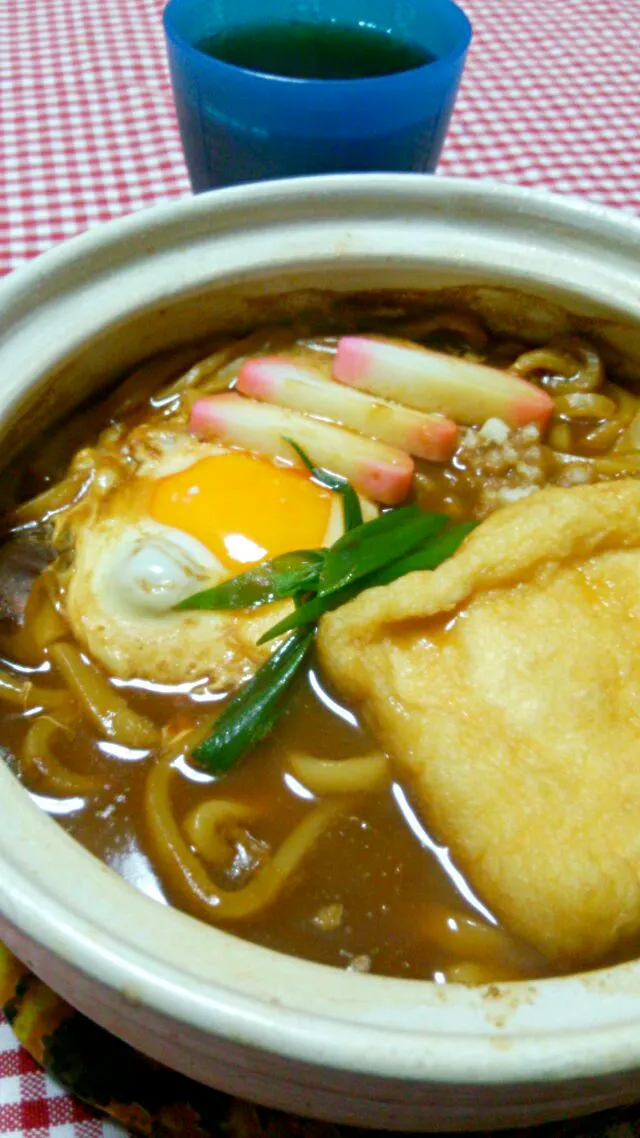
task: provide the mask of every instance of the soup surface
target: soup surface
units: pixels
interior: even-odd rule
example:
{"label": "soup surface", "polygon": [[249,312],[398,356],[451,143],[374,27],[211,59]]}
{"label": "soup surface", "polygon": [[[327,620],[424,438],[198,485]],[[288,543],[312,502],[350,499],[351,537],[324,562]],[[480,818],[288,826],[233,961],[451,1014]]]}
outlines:
{"label": "soup surface", "polygon": [[[363,404],[341,414],[314,409],[313,381],[334,389],[339,336],[315,336],[303,327],[260,329],[249,337],[195,345],[148,360],[104,401],[81,409],[13,472],[18,504],[7,516],[1,558],[0,741],[5,757],[36,803],[85,846],[143,892],[257,943],[340,968],[447,982],[477,982],[545,976],[562,970],[502,927],[456,866],[438,835],[426,830],[413,795],[355,713],[328,684],[312,651],[292,686],[283,717],[226,772],[212,771],[192,757],[233,695],[267,658],[271,647],[255,648],[260,634],[291,610],[287,601],[235,613],[199,612],[186,623],[174,608],[186,596],[289,550],[324,547],[341,533],[340,495],[291,466],[292,452],[281,440],[292,432],[302,408],[305,422],[339,423],[343,433]],[[435,406],[435,419],[421,426],[444,453],[423,458],[432,441],[414,447],[409,481],[404,486],[406,451],[394,445],[334,474],[355,477],[365,519],[403,501],[447,515],[452,524],[475,521],[550,484],[570,487],[635,474],[640,467],[640,407],[635,393],[608,375],[595,345],[572,335],[537,347],[491,335],[473,314],[459,310],[348,326],[375,346],[366,384],[383,403],[391,394],[376,390],[375,366],[380,348],[429,348],[449,383],[460,382],[462,407]],[[534,410],[518,423],[465,405],[466,371],[446,373],[446,361],[477,366],[532,384]],[[241,418],[253,406],[283,406],[290,418],[270,427],[274,451],[268,451],[266,421]],[[391,471],[380,500],[360,472],[382,462]],[[199,414],[211,417],[217,416],[213,436],[193,429]],[[400,443],[416,424],[391,418]],[[551,414],[541,413],[534,392],[546,393]],[[167,533],[183,537],[167,553]],[[308,391],[283,383],[293,375]],[[386,366],[392,397],[396,373]],[[353,440],[376,436],[353,429]]]}

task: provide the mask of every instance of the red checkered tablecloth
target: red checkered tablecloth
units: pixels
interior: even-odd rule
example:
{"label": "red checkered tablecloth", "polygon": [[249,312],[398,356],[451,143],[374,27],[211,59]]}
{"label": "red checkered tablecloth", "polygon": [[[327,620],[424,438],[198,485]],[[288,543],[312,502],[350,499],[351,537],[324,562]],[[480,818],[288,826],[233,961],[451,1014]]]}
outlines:
{"label": "red checkered tablecloth", "polygon": [[[162,0],[0,0],[0,272],[6,272],[55,243],[99,222],[188,191],[164,56],[161,23]],[[640,213],[640,0],[462,0],[475,28],[474,45],[440,169],[441,173],[487,177],[589,197],[602,203]],[[0,1022],[0,1136],[42,1138],[116,1138],[118,1127],[95,1120],[63,1093],[19,1050],[7,1025]]]}
{"label": "red checkered tablecloth", "polygon": [[124,1131],[116,1124],[99,1120],[45,1075],[27,1053],[18,1046],[8,1024],[3,1019],[0,1023],[0,1135],[4,1138],[89,1138],[124,1138]]}

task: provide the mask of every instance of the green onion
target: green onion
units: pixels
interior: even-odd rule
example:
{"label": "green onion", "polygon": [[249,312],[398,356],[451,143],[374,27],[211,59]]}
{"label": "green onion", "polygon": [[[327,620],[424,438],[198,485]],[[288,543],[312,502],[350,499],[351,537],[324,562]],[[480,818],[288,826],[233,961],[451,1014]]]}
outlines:
{"label": "green onion", "polygon": [[289,631],[316,621],[321,615],[336,608],[354,598],[365,586],[360,583],[356,583],[327,596],[317,596],[300,605],[290,614],[264,633],[258,640],[258,644],[263,644]]}
{"label": "green onion", "polygon": [[354,489],[348,483],[340,492],[342,496],[343,518],[345,530],[349,531],[358,527],[363,521],[363,516],[360,501],[358,496]]}
{"label": "green onion", "polygon": [[434,569],[452,555],[467,535],[478,523],[470,522],[457,525],[444,534],[435,537],[422,548],[401,559],[363,577],[356,579],[328,594],[318,595],[297,607],[294,611],[263,634],[257,643],[261,644],[296,628],[317,621],[321,615],[345,604],[366,589],[389,583],[407,573],[420,569]]}
{"label": "green onion", "polygon": [[359,497],[347,479],[322,468],[315,467],[302,448],[291,438],[283,436],[284,441],[288,443],[317,482],[326,487],[341,494],[342,498],[344,526],[346,531],[354,529],[363,523],[363,517]]}
{"label": "green onion", "polygon": [[308,653],[316,630],[305,628],[295,633],[285,641],[261,667],[252,679],[234,695],[217,720],[212,733],[193,753],[194,759],[213,774],[226,773],[252,748],[271,731],[286,708],[285,694]]}
{"label": "green onion", "polygon": [[476,523],[462,523],[446,529],[448,518],[440,513],[424,514],[415,504],[389,511],[364,524],[358,496],[346,479],[315,467],[295,441],[287,439],[313,477],[323,485],[342,494],[346,533],[327,550],[304,550],[283,554],[228,581],[187,598],[177,609],[247,609],[290,596],[296,608],[259,638],[259,645],[290,632],[291,633],[248,683],[233,696],[220,715],[207,739],[193,753],[194,759],[213,774],[224,774],[272,730],[285,710],[287,691],[312,646],[319,617],[351,600],[363,590],[391,582],[414,570],[432,570],[453,554]]}
{"label": "green onion", "polygon": [[206,610],[226,610],[247,609],[271,603],[276,600],[292,596],[301,591],[307,591],[317,585],[325,555],[323,550],[304,550],[283,554],[216,586],[191,595],[174,607],[178,611],[197,609]]}
{"label": "green onion", "polygon": [[446,515],[437,513],[425,514],[416,507],[410,506],[391,511],[348,532],[331,547],[327,554],[321,574],[318,592],[322,596],[333,592],[405,556],[427,539],[437,536],[445,527],[448,520]]}
{"label": "green onion", "polygon": [[366,587],[384,585],[392,582],[408,573],[420,570],[433,570],[454,554],[464,539],[479,523],[475,522],[464,522],[453,527],[430,542],[425,548],[416,550],[408,556],[382,568],[379,572],[373,575],[373,579],[367,582]]}

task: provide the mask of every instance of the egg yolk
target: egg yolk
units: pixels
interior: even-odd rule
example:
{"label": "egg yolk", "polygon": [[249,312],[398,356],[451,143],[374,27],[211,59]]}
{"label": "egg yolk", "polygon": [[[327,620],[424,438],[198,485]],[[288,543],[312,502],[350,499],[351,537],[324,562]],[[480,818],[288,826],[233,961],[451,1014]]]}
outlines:
{"label": "egg yolk", "polygon": [[328,528],[333,494],[313,482],[305,473],[286,467],[281,468],[247,453],[215,455],[202,459],[186,469],[158,480],[151,494],[150,513],[159,523],[179,529],[197,539],[227,567],[248,566],[292,550],[323,546]]}

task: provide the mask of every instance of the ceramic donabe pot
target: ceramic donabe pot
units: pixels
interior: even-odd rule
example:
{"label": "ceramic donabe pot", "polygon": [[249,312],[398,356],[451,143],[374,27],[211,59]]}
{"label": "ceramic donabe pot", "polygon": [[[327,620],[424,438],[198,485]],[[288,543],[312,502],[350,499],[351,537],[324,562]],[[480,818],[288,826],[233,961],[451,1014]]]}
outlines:
{"label": "ceramic donabe pot", "polygon": [[[37,974],[82,1011],[138,1048],[205,1083],[264,1104],[337,1121],[388,1128],[458,1129],[510,1126],[591,1111],[640,1097],[640,967],[633,963],[579,977],[477,988],[390,979],[335,970],[258,948],[145,898],[101,864],[40,813],[6,767],[0,764],[0,936]],[[279,319],[339,302],[332,294],[365,290],[424,290],[425,304],[463,298],[499,331],[515,323],[519,334],[540,340],[568,327],[593,327],[611,355],[640,361],[640,227],[625,215],[492,184],[407,176],[334,177],[243,187],[152,209],[90,231],[9,277],[0,287],[0,428],[5,462],[57,416],[152,352],[223,327],[246,328],[260,316]]]}

